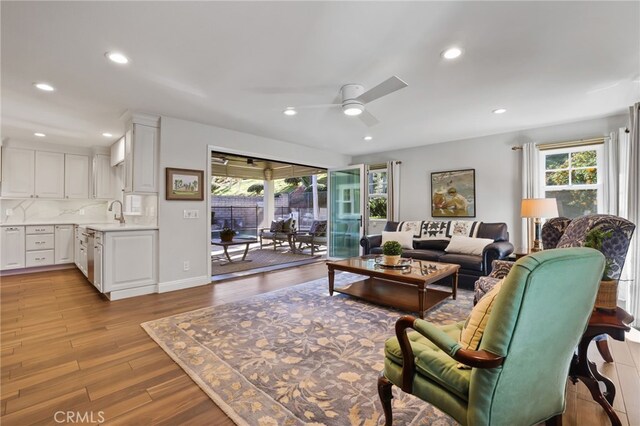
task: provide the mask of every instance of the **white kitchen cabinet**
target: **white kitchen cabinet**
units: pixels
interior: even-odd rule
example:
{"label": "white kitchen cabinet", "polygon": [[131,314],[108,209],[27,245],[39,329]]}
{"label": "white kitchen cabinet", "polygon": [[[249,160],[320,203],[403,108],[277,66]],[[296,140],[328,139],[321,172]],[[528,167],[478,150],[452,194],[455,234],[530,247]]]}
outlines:
{"label": "white kitchen cabinet", "polygon": [[110,156],[101,154],[96,154],[93,158],[93,185],[92,198],[97,199],[109,199],[113,197],[111,161]]}
{"label": "white kitchen cabinet", "polygon": [[17,148],[3,147],[2,166],[2,189],[1,193],[3,197],[29,198],[34,196],[35,182],[35,151],[26,149]]}
{"label": "white kitchen cabinet", "polygon": [[74,263],[74,225],[55,225],[55,247],[54,254],[55,264],[59,264]]}
{"label": "white kitchen cabinet", "polygon": [[102,272],[102,283],[103,293],[108,293],[148,286],[155,286],[157,282],[157,230],[140,230],[136,231],[112,232],[104,233],[103,250],[103,257],[101,266]]}
{"label": "white kitchen cabinet", "polygon": [[23,268],[25,267],[25,230],[24,226],[1,226],[0,257],[0,270],[5,270]]}
{"label": "white kitchen cabinet", "polygon": [[56,152],[35,151],[35,197],[40,198],[63,198],[65,190],[65,154]]}
{"label": "white kitchen cabinet", "polygon": [[53,225],[35,225],[35,226],[25,226],[25,246],[26,250],[25,257],[25,264],[26,268],[33,267],[45,266],[54,264],[54,247],[55,241]]}
{"label": "white kitchen cabinet", "polygon": [[125,132],[124,141],[124,192],[132,192],[133,190],[133,126]]}
{"label": "white kitchen cabinet", "polygon": [[85,155],[69,154],[64,154],[64,161],[65,165],[64,180],[65,198],[74,199],[85,199],[89,198],[89,157]]}
{"label": "white kitchen cabinet", "polygon": [[125,192],[146,193],[158,193],[159,128],[155,127],[133,123],[131,127],[125,134]]}
{"label": "white kitchen cabinet", "polygon": [[125,137],[123,137],[117,141],[111,146],[110,151],[110,164],[112,167],[122,163],[125,159]]}

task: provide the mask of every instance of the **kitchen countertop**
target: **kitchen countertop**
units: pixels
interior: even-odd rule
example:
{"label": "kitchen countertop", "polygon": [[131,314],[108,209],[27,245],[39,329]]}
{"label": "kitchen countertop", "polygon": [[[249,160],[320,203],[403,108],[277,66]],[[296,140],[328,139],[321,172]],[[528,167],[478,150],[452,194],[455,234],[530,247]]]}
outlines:
{"label": "kitchen countertop", "polygon": [[89,224],[83,225],[85,228],[103,232],[122,231],[148,230],[156,230],[159,228],[157,226],[149,225],[123,224],[122,225],[117,223],[115,224],[111,223],[109,224]]}
{"label": "kitchen countertop", "polygon": [[86,221],[78,220],[71,220],[67,219],[53,220],[46,219],[42,220],[33,220],[24,222],[16,223],[1,223],[0,226],[24,226],[47,225],[76,225],[99,224],[117,224],[117,222],[97,222],[94,220],[84,220]]}
{"label": "kitchen countertop", "polygon": [[72,221],[66,220],[59,220],[55,221],[47,220],[39,220],[37,221],[32,221],[20,223],[2,223],[0,226],[7,226],[11,227],[22,226],[53,225],[77,225],[98,231],[106,232],[113,231],[153,230],[158,229],[158,227],[153,225],[147,225],[127,224],[121,225],[116,222],[107,222],[101,223],[86,221],[85,222],[76,220]]}

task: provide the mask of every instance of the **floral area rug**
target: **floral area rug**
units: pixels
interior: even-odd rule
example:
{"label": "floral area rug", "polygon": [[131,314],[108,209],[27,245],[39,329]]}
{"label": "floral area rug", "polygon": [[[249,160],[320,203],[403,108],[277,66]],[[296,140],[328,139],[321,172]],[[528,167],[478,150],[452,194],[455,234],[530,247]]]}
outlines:
{"label": "floral area rug", "polygon": [[[406,313],[371,304],[342,294],[329,295],[327,279],[320,279],[233,303],[194,311],[144,323],[142,327],[238,425],[382,425],[384,417],[377,393],[377,378],[383,367],[385,340],[394,335],[395,320]],[[394,425],[447,425],[456,423],[437,409],[394,387]],[[472,308],[472,292],[461,290],[456,301],[448,299],[430,310],[425,319],[440,324],[463,320]],[[336,284],[345,284],[364,278],[353,274],[336,273]]]}

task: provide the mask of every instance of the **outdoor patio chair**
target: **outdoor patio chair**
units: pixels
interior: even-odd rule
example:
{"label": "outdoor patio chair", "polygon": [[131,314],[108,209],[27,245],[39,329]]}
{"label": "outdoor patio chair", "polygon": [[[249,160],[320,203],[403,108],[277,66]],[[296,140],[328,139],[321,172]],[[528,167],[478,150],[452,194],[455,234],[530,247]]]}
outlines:
{"label": "outdoor patio chair", "polygon": [[[259,233],[260,249],[267,245],[273,244],[274,251],[276,250],[278,245],[283,246],[286,241],[293,252],[295,250],[294,237],[296,233],[296,221],[292,218],[290,218],[285,220],[273,221],[270,228],[262,228]],[[265,243],[265,240],[271,240],[271,243]]]}
{"label": "outdoor patio chair", "polygon": [[299,234],[295,234],[294,240],[294,244],[297,245],[297,250],[303,250],[303,245],[311,248],[311,255],[314,255],[316,250],[321,246],[327,246],[327,220],[322,220],[320,221],[313,221],[310,229],[307,233]]}

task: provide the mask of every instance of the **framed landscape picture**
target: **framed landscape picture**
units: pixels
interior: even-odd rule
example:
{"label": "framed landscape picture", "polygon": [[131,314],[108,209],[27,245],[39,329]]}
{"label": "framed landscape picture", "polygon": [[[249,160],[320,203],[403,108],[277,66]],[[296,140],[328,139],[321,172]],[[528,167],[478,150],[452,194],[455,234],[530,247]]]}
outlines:
{"label": "framed landscape picture", "polygon": [[166,168],[166,200],[193,200],[200,201],[204,200],[204,193],[203,189],[204,177],[204,171],[200,170],[196,170],[172,168]]}
{"label": "framed landscape picture", "polygon": [[431,172],[431,213],[432,217],[476,217],[475,194],[475,169],[460,170],[436,172]]}

